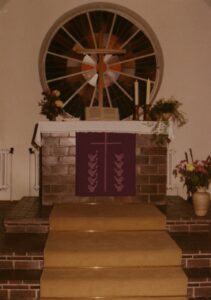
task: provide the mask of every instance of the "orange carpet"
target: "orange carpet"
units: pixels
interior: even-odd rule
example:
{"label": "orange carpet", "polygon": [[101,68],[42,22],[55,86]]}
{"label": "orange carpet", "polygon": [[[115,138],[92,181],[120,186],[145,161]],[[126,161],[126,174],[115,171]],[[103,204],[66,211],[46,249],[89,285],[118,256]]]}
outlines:
{"label": "orange carpet", "polygon": [[50,219],[50,230],[44,253],[44,269],[41,280],[41,300],[95,299],[100,297],[105,299],[128,300],[136,299],[159,300],[186,300],[187,280],[181,267],[181,251],[165,230],[165,216],[152,204],[141,202],[132,204],[116,204],[112,203],[91,205],[87,204],[62,204],[54,206]]}

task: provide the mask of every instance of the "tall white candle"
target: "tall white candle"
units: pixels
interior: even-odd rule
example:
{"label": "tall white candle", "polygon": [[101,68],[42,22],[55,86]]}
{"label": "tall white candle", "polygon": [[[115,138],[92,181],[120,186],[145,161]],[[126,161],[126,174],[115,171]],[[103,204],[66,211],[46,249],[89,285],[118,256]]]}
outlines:
{"label": "tall white candle", "polygon": [[135,105],[139,105],[139,85],[137,79],[134,84],[134,91]]}
{"label": "tall white candle", "polygon": [[150,95],[151,83],[149,78],[148,77],[146,88],[146,105],[149,105],[150,103]]}

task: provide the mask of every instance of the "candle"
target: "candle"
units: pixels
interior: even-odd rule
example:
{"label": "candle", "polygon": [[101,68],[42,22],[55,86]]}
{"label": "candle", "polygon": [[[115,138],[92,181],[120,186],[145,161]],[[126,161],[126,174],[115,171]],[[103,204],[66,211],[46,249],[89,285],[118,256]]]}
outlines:
{"label": "candle", "polygon": [[137,105],[138,107],[139,103],[139,85],[137,79],[134,84],[134,92],[135,98],[134,96],[135,100],[135,105]]}
{"label": "candle", "polygon": [[186,162],[188,162],[188,156],[186,151],[185,154]]}
{"label": "candle", "polygon": [[151,84],[149,79],[148,77],[146,88],[146,105],[149,105],[150,103],[150,90]]}

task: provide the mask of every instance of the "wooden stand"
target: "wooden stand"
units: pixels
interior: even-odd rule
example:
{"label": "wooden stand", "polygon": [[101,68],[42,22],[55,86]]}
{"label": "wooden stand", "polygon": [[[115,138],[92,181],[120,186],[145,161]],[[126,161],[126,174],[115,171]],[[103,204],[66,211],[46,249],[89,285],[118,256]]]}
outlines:
{"label": "wooden stand", "polygon": [[144,117],[144,121],[149,121],[150,120],[149,115],[149,113],[151,105],[149,104],[146,104],[142,105]]}
{"label": "wooden stand", "polygon": [[133,118],[133,120],[138,121],[139,119],[139,105],[134,105]]}

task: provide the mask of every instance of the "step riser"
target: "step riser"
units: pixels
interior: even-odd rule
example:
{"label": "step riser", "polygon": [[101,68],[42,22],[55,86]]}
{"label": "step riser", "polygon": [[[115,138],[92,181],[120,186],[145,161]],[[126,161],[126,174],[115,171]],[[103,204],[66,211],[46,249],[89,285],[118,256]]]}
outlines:
{"label": "step riser", "polygon": [[[44,265],[44,260],[43,255],[39,256],[29,256],[31,255],[23,256],[20,260],[20,256],[15,253],[11,256],[7,255],[3,255],[5,254],[0,255],[0,270],[3,269],[17,270],[21,269],[26,270],[42,270]],[[211,267],[211,253],[206,255],[200,254],[192,254],[188,255],[184,254],[182,256],[182,266],[184,269],[197,268],[207,268]]]}
{"label": "step riser", "polygon": [[[30,283],[27,281],[22,281],[21,285],[19,280],[17,281],[13,280],[11,281],[7,280],[3,280],[5,281],[0,281],[0,299],[2,300],[13,299],[23,297],[20,299],[24,299],[26,298],[29,300],[44,300],[44,298],[39,299],[40,291],[40,286],[39,281],[32,281],[35,283]],[[188,290],[187,288],[189,298],[202,297],[211,297],[211,280],[210,280],[206,282],[207,283],[193,281],[188,283]],[[105,298],[105,300],[118,300],[120,299],[110,298]],[[143,300],[138,297],[134,297],[134,300]],[[79,299],[82,300],[92,300],[89,298],[85,298],[83,299]],[[133,300],[133,298],[128,299],[127,297],[126,299],[122,298],[125,300]],[[175,300],[181,300],[176,298],[175,298]],[[165,300],[169,299],[165,297]],[[145,300],[147,299],[146,298],[142,298]],[[48,299],[51,300],[56,300],[54,299]],[[160,300],[164,300],[164,299],[157,299]],[[72,300],[76,300],[74,299],[69,299]]]}
{"label": "step riser", "polygon": [[[191,221],[191,223],[184,221],[174,221],[172,222],[167,220],[166,229],[168,232],[175,233],[186,232],[190,232],[194,233],[195,232],[210,232],[211,226],[210,222],[208,223],[207,224],[206,220],[200,222],[196,220]],[[49,232],[49,224],[46,219],[46,223],[44,225],[42,222],[35,224],[29,224],[26,222],[25,224],[21,224],[17,221],[16,223],[7,223],[6,219],[4,223],[5,231],[7,233],[40,233],[40,234],[44,233],[44,234]]]}
{"label": "step riser", "polygon": [[187,293],[189,298],[200,298],[200,300],[202,300],[201,297],[206,297],[207,300],[210,299],[211,295],[211,282],[204,283],[200,283],[201,282],[197,283],[193,283],[189,284],[187,291],[188,291]]}
{"label": "step riser", "polygon": [[32,224],[21,224],[17,222],[18,223],[10,224],[6,223],[6,220],[4,224],[6,234],[7,233],[31,233],[31,234],[35,233],[40,234],[44,234],[49,232],[49,224],[44,224],[40,223],[31,225]]}
{"label": "step riser", "polygon": [[37,300],[39,300],[40,296],[40,285],[38,281],[34,281],[20,280],[14,281],[16,280],[3,280],[5,281],[0,281],[0,299],[3,300],[12,299],[10,300],[17,299]]}
{"label": "step riser", "polygon": [[209,220],[205,220],[199,221],[195,219],[195,220],[188,221],[184,220],[177,220],[173,221],[167,220],[166,228],[168,232],[172,233],[189,232],[193,232],[191,233],[198,232],[210,232],[211,226],[211,221]]}
{"label": "step riser", "polygon": [[[49,224],[48,217],[52,208],[46,207],[42,208],[42,216],[39,215],[40,205],[39,199],[35,197],[24,197],[19,201],[17,202],[16,206],[11,208],[12,210],[8,216],[4,220],[4,224],[6,232],[13,233],[47,233],[49,229]],[[209,216],[199,219],[195,217],[192,211],[192,207],[186,202],[179,199],[174,200],[170,198],[168,200],[169,212],[175,211],[175,207],[182,214],[183,210],[186,214],[179,216],[178,213],[174,213],[173,216],[167,214],[167,222],[166,227],[168,232],[209,232],[211,228],[211,220]],[[178,207],[182,207],[179,210]]]}
{"label": "step riser", "polygon": [[200,254],[192,254],[188,255],[184,254],[182,256],[182,266],[184,269],[199,268],[210,268],[211,266],[211,253],[209,254],[204,254],[206,255]]}
{"label": "step riser", "polygon": [[175,266],[181,264],[181,250],[168,234],[164,231],[138,231],[139,232],[91,233],[52,232],[50,231],[44,253],[45,259],[45,267],[65,267],[87,267],[91,266],[110,267],[122,267],[165,266]]}
{"label": "step riser", "polygon": [[[81,298],[77,298],[77,300],[112,300],[188,300],[188,298],[186,297],[146,297],[138,297],[140,296],[134,297],[128,297],[124,296],[126,297],[120,297],[122,298],[116,297],[99,297],[101,298],[95,297],[90,298],[85,297]],[[40,300],[76,300],[76,298],[44,298],[40,298]],[[200,300],[202,300],[201,298]]]}
{"label": "step riser", "polygon": [[9,253],[5,254],[0,254],[0,270],[2,269],[15,270],[43,270],[44,260],[43,254],[39,254],[35,255],[35,254],[30,255],[30,253],[22,254],[14,253],[14,252],[10,254]]}
{"label": "step riser", "polygon": [[[158,294],[158,291],[157,293],[157,289],[153,289],[154,292],[142,293],[141,289],[143,289],[143,285],[140,285],[140,290],[138,291],[134,291],[134,293],[129,293],[123,289],[122,290],[120,294],[120,292],[116,292],[111,294],[109,294],[109,287],[107,287],[107,295],[105,292],[106,288],[104,285],[104,291],[103,295],[100,290],[99,295],[96,287],[95,291],[97,292],[92,294],[91,293],[89,297],[108,297],[112,298],[119,297],[119,298],[124,297],[138,297],[136,296],[142,297],[146,294],[145,298],[146,297],[157,297],[157,294],[161,297],[167,297],[168,295],[164,289],[163,292]],[[54,289],[50,291],[52,291],[51,296],[52,294],[55,296],[59,299],[59,298],[66,297],[65,294],[68,294],[68,297],[72,296],[75,299],[82,297],[87,297],[87,294],[88,289],[86,287],[84,293],[79,293],[72,291],[69,292],[68,290],[59,286],[59,290],[63,289],[62,290],[62,292],[58,293],[58,290]],[[176,289],[169,294],[170,297],[174,296],[176,297],[178,295]],[[42,293],[42,289],[41,291],[41,295],[43,295],[43,298],[47,298],[51,297],[46,292]],[[150,289],[150,285],[144,288]],[[80,288],[80,286],[78,286],[78,291]],[[184,295],[181,296],[185,296],[185,293]]]}
{"label": "step riser", "polygon": [[60,298],[65,297],[101,297],[142,296],[146,296],[150,297],[154,296],[182,296],[186,295],[187,289],[187,279],[180,267],[149,267],[145,268],[123,268],[101,269],[64,269],[54,268],[44,269],[41,279],[41,297],[56,297]]}

